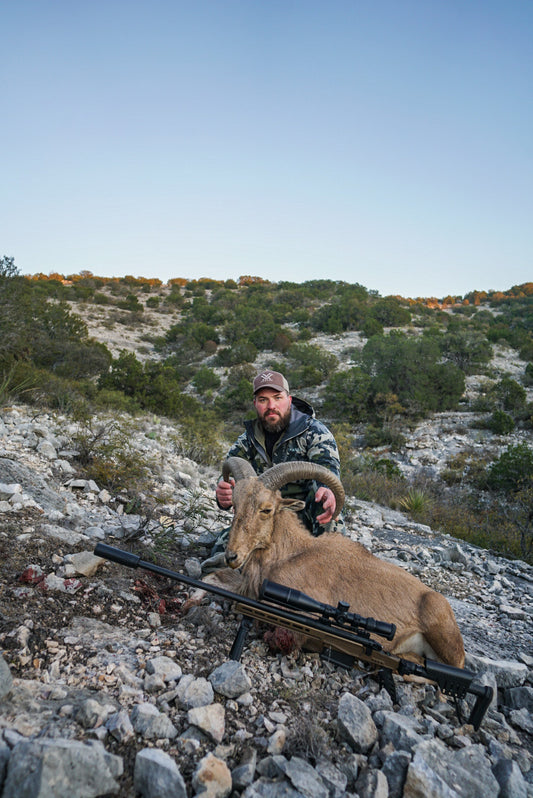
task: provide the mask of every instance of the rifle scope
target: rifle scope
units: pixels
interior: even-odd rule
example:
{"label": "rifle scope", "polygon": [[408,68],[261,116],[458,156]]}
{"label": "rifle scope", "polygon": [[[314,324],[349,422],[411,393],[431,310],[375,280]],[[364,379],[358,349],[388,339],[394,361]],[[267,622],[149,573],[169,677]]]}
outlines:
{"label": "rifle scope", "polygon": [[268,580],[264,580],[260,590],[259,598],[272,601],[278,604],[303,611],[321,614],[323,618],[333,619],[339,626],[349,626],[353,628],[359,628],[382,637],[388,640],[392,640],[396,632],[396,626],[370,617],[364,617],[357,614],[348,612],[349,605],[341,601],[337,607],[320,602],[302,592]]}

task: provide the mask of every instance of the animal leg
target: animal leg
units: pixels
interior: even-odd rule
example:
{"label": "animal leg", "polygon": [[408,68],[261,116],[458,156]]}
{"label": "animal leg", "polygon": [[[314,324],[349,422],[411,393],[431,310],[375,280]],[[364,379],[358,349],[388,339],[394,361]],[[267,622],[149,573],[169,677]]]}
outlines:
{"label": "animal leg", "polygon": [[422,596],[420,616],[424,625],[423,632],[424,637],[435,653],[435,658],[447,664],[460,668],[464,668],[465,654],[463,640],[451,607],[445,598],[440,594],[433,591],[429,591]]}

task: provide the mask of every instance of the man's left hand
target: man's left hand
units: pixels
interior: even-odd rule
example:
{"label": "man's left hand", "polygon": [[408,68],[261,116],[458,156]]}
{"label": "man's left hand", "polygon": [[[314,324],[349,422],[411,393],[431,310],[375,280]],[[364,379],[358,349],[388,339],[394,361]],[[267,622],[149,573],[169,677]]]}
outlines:
{"label": "man's left hand", "polygon": [[335,498],[333,492],[328,488],[321,486],[318,489],[315,495],[315,502],[322,502],[323,507],[323,511],[321,515],[317,516],[316,520],[322,525],[329,523],[333,518],[336,506]]}

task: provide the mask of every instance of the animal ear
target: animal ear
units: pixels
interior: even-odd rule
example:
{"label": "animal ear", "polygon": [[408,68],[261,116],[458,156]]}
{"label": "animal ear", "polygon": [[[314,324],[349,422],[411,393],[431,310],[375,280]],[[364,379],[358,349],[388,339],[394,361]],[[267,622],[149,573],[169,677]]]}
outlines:
{"label": "animal ear", "polygon": [[280,505],[280,509],[285,510],[283,509],[288,509],[294,512],[297,512],[305,508],[305,503],[304,501],[287,498],[281,500]]}

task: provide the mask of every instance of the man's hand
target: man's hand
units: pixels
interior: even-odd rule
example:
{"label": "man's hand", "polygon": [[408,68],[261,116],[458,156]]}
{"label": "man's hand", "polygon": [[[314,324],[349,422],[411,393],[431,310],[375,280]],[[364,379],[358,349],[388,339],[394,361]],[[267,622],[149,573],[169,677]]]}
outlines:
{"label": "man's hand", "polygon": [[235,485],[235,481],[231,476],[229,482],[222,480],[217,484],[216,491],[216,496],[219,506],[226,509],[232,506],[233,500],[232,502],[233,486]]}
{"label": "man's hand", "polygon": [[315,502],[322,502],[323,508],[323,513],[316,518],[319,524],[323,525],[329,523],[333,518],[336,506],[335,498],[333,492],[328,488],[321,486],[318,489],[315,495]]}

